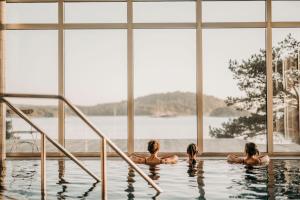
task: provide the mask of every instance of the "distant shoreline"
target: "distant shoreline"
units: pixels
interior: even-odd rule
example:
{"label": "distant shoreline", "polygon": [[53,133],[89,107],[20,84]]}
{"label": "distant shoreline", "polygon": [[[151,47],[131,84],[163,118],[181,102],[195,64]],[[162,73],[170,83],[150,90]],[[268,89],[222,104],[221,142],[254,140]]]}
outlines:
{"label": "distant shoreline", "polygon": [[[139,97],[135,99],[135,115],[138,116],[171,117],[182,116],[191,116],[196,115],[196,97],[195,93],[189,92],[183,92],[177,91],[175,92],[161,93],[146,95],[148,96]],[[225,104],[224,100],[216,97],[211,96],[203,95],[203,112],[204,116],[223,117],[235,117],[248,115],[249,113],[237,110],[233,107],[229,107]],[[105,103],[92,106],[78,106],[79,109],[85,114],[89,116],[127,116],[127,101],[120,101],[122,102],[110,103]],[[31,109],[34,111],[30,116],[37,117],[53,117],[57,116],[58,111],[56,106],[24,105],[18,105],[22,109]],[[75,115],[69,110],[71,109],[66,109],[66,115],[70,116]]]}

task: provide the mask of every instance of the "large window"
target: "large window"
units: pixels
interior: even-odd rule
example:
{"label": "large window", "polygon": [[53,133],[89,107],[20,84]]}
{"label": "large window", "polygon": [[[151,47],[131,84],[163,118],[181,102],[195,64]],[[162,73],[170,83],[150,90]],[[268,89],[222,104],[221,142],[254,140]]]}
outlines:
{"label": "large window", "polygon": [[31,93],[57,94],[58,88],[58,65],[57,67],[58,59],[58,48],[57,31],[53,30],[42,31],[38,30],[30,31],[32,30],[27,30],[21,31],[18,30],[14,31],[7,31],[6,36],[6,79],[7,83],[6,90],[8,92]]}
{"label": "large window", "polygon": [[263,1],[203,1],[202,4],[202,12],[203,22],[255,22],[259,21],[261,22],[265,21],[265,2]]}
{"label": "large window", "polygon": [[161,151],[185,151],[186,146],[191,142],[196,142],[196,107],[195,84],[196,75],[195,74],[195,30],[136,30],[134,33],[135,44],[134,48],[135,56],[135,92],[135,151],[145,151],[148,139],[159,139],[161,142]]}
{"label": "large window", "polygon": [[300,1],[272,1],[272,20],[275,21],[300,21],[300,11],[299,13],[300,5]]}
{"label": "large window", "polygon": [[195,2],[134,2],[133,5],[133,21],[137,23],[154,22],[195,22],[196,18],[195,7]]}
{"label": "large window", "polygon": [[[12,93],[58,94],[58,68],[57,64],[58,56],[58,46],[57,31],[53,30],[12,30],[6,32],[6,44],[5,48],[6,60],[6,91]],[[9,99],[22,110],[39,126],[43,128],[51,137],[56,139],[58,137],[57,100],[18,99]],[[35,130],[9,110],[7,116],[8,129],[7,130],[7,152],[34,152],[39,151],[39,142],[40,134],[32,131]],[[47,151],[57,151],[54,147],[49,144]]]}
{"label": "large window", "polygon": [[[34,2],[10,1],[5,3],[4,37],[5,73],[0,75],[0,79],[5,79],[5,93],[63,94],[82,110],[95,125],[124,151],[133,149],[137,152],[147,152],[147,140],[158,139],[161,143],[161,152],[185,152],[188,143],[199,141],[199,148],[205,152],[242,152],[247,141],[257,142],[260,151],[265,152],[267,145],[270,152],[300,152],[299,119],[299,77],[300,6],[299,1],[246,1],[242,0],[222,1],[135,1],[131,2],[111,1],[66,1],[62,3],[39,0]],[[29,116],[54,139],[58,139],[59,123],[65,123],[65,142],[68,149],[74,152],[98,152],[100,148],[100,138],[67,107],[58,106],[58,100],[12,99],[13,103],[24,110],[34,110]],[[13,127],[15,131],[32,129],[15,116],[8,112],[7,119],[13,121]],[[265,56],[273,54],[273,63],[267,63]],[[273,116],[267,116],[267,110],[272,104]],[[273,144],[268,145],[267,134],[273,137]],[[273,88],[273,97],[267,96],[267,92]],[[267,17],[272,14],[271,23],[266,23]],[[267,117],[273,118],[273,123],[267,124]],[[271,37],[273,49],[265,48],[270,46]],[[30,145],[23,149],[30,152]],[[267,74],[272,67],[272,74]]]}
{"label": "large window", "polygon": [[300,66],[300,31],[297,29],[274,29],[273,32],[273,123],[273,129],[274,151],[279,152],[296,152],[300,150],[300,141],[299,124],[300,120],[299,115],[300,110],[299,105],[300,98],[299,95],[300,90],[299,86]]}
{"label": "large window", "polygon": [[6,22],[9,23],[57,23],[58,21],[57,7],[57,3],[36,3],[34,4],[30,3],[8,3],[6,7],[7,8],[6,13]]}
{"label": "large window", "polygon": [[[127,109],[127,87],[126,48],[126,30],[71,30],[65,32],[65,45],[66,87],[66,96],[82,110],[109,138],[114,139],[122,150],[127,151]],[[76,116],[67,109],[66,130],[66,143],[68,148],[72,151],[90,151],[94,152],[99,151],[99,146],[100,138],[86,125]]]}
{"label": "large window", "polygon": [[239,152],[244,150],[244,144],[248,141],[253,141],[257,143],[260,151],[266,151],[266,72],[265,55],[264,51],[265,47],[265,29],[231,29],[229,30],[219,29],[217,30],[204,30],[203,35],[203,96],[204,102],[203,107],[204,113],[204,152]]}
{"label": "large window", "polygon": [[65,6],[65,22],[68,23],[123,23],[127,21],[126,4],[127,3],[116,2],[112,2],[98,3],[94,2],[84,3],[80,2],[82,3],[66,3]]}

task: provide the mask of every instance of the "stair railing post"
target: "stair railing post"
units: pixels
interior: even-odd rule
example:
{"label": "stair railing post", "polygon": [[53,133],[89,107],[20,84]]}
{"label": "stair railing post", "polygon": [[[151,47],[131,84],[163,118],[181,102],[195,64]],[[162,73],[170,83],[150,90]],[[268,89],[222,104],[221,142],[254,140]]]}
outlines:
{"label": "stair railing post", "polygon": [[102,190],[102,199],[105,200],[107,199],[107,191],[106,174],[106,160],[107,158],[106,145],[107,147],[106,143],[106,139],[104,138],[102,138],[101,151],[101,180],[102,184],[101,182]]}
{"label": "stair railing post", "polygon": [[45,199],[46,195],[46,137],[44,133],[42,133],[41,138],[41,191],[42,199]]}

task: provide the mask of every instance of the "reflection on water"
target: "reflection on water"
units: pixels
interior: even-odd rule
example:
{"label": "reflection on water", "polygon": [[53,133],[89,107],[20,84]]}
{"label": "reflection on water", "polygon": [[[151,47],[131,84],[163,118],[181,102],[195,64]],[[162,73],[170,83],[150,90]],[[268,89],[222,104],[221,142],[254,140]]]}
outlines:
{"label": "reflection on water", "polygon": [[6,189],[5,183],[6,171],[6,161],[4,160],[2,161],[0,161],[0,198],[3,199],[4,199],[4,195],[3,194]]}
{"label": "reflection on water", "polygon": [[[129,167],[128,170],[128,174],[127,178],[128,186],[124,191],[128,193],[127,198],[128,196],[128,200],[132,200],[135,199],[134,190],[135,192],[134,183],[136,182],[135,177],[135,172],[133,168]],[[148,170],[149,171],[148,175],[151,179],[155,181],[155,183],[159,185],[159,183],[158,181],[160,177],[159,173],[160,169],[160,165],[146,165],[149,167]],[[159,196],[159,193],[158,193],[154,195],[153,194],[152,199],[156,199],[157,196]]]}
{"label": "reflection on water", "polygon": [[[58,160],[58,180],[57,184],[60,185],[61,185],[62,189],[61,190],[57,192],[57,198],[58,200],[62,200],[67,198],[70,197],[66,194],[68,191],[68,184],[70,184],[69,182],[65,180],[64,175],[65,177],[65,160],[61,159],[62,160]],[[84,191],[82,194],[77,196],[78,199],[84,199],[88,197],[89,195],[89,193],[93,192],[93,191],[96,187],[98,183],[99,182],[96,182],[92,184],[91,187],[88,188],[88,190]]]}
{"label": "reflection on water", "polygon": [[[204,188],[205,184],[204,183],[204,179],[203,160],[199,160],[198,163],[194,164],[187,164],[187,169],[188,167],[187,173],[189,177],[195,177],[197,181],[199,193],[199,197],[197,199],[201,200],[205,200],[205,192]],[[190,182],[194,182],[192,181],[190,180]]]}
{"label": "reflection on water", "polygon": [[[190,177],[195,177],[197,173],[198,169],[197,168],[197,164],[191,163],[193,164],[188,164],[188,166],[187,164],[188,168],[187,172]],[[200,162],[202,162],[201,160],[199,163],[200,166]]]}
{"label": "reflection on water", "polygon": [[289,198],[290,199],[300,199],[300,173],[299,169],[300,167],[300,163],[292,162],[273,162],[273,169],[275,182],[274,191],[275,196],[285,196]]}
{"label": "reflection on water", "polygon": [[66,197],[65,192],[66,194],[67,188],[67,186],[68,182],[64,179],[65,169],[65,161],[63,160],[58,160],[58,180],[57,184],[60,185],[61,185],[62,188],[60,192],[59,190],[57,193],[57,199],[62,200],[60,199],[65,199]]}
{"label": "reflection on water", "polygon": [[156,181],[157,179],[158,181],[160,177],[159,173],[160,169],[160,165],[150,165],[149,168],[149,173],[148,175],[151,179]]}
{"label": "reflection on water", "polygon": [[96,187],[98,183],[99,182],[94,182],[96,183],[93,183],[91,187],[85,192],[81,195],[77,197],[79,198],[77,199],[84,199],[89,196],[89,192],[90,194]]}
{"label": "reflection on water", "polygon": [[267,175],[267,167],[265,166],[256,166],[252,167],[250,166],[245,166],[245,172],[243,176],[243,179],[237,180],[233,180],[234,183],[241,186],[245,188],[245,189],[240,191],[240,193],[234,196],[234,198],[249,199],[266,199],[268,198],[267,185],[268,180]]}
{"label": "reflection on water", "polygon": [[[197,199],[201,200],[208,199],[278,199],[300,199],[300,160],[272,160],[268,166],[252,167],[246,167],[238,164],[232,165],[223,160],[199,160],[196,165],[190,165],[185,161],[179,161],[179,163],[174,165],[158,165],[154,166],[142,165],[138,165],[165,191],[158,195],[150,187],[137,173],[124,162],[120,160],[113,160],[108,162],[108,199],[126,199],[130,200],[139,199]],[[78,168],[70,160],[47,160],[47,199],[101,199],[101,183],[96,183],[87,175]],[[0,168],[0,199],[41,199],[40,182],[40,162],[37,160],[9,160],[1,163]],[[90,160],[85,162],[93,172],[99,174],[100,169],[99,164],[99,160]]]}
{"label": "reflection on water", "polygon": [[128,178],[127,176],[128,187],[125,191],[128,193],[127,198],[128,196],[128,200],[131,200],[135,198],[134,193],[134,188],[133,183],[135,182],[134,178],[135,176],[135,172],[130,166],[128,169]]}
{"label": "reflection on water", "polygon": [[274,196],[275,192],[274,193],[275,182],[274,173],[273,162],[270,162],[268,166],[268,179],[267,183],[268,193],[269,199],[275,199],[275,194]]}
{"label": "reflection on water", "polygon": [[199,200],[202,199],[204,200],[205,198],[205,194],[204,185],[205,187],[204,181],[204,177],[203,164],[203,160],[200,160],[198,164],[197,171],[197,180],[199,192],[199,198],[198,198]]}

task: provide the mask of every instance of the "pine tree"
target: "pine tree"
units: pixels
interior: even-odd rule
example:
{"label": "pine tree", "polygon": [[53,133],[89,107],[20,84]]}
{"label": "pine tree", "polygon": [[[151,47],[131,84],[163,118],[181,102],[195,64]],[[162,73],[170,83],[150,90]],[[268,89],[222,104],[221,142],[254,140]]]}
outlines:
{"label": "pine tree", "polygon": [[[267,107],[266,103],[267,99],[266,68],[266,50],[260,50],[259,52],[252,55],[247,59],[240,62],[236,60],[229,60],[229,70],[233,73],[233,77],[237,82],[237,86],[244,96],[238,97],[228,97],[225,101],[228,106],[232,106],[239,110],[249,111],[250,115],[246,116],[235,118],[223,123],[221,128],[217,128],[209,127],[209,133],[212,137],[223,138],[227,138],[242,137],[247,138],[259,135],[266,134],[266,130],[267,114],[266,116]],[[293,66],[288,70],[282,72],[282,61],[286,58],[291,58],[291,60],[299,59],[298,56],[300,48],[300,43],[290,34],[283,40],[272,48],[273,60],[273,69],[276,64],[278,72],[273,72],[273,105],[274,115],[273,120],[279,119],[283,115],[281,107],[284,105],[283,101],[284,97],[291,99],[299,111],[299,84],[300,72],[294,61]],[[286,88],[283,79],[284,76],[289,85],[289,89]]]}

